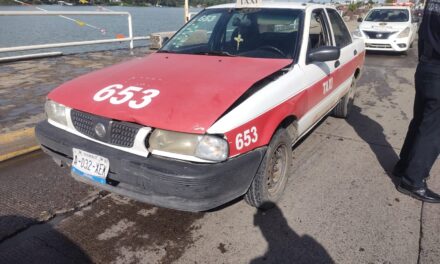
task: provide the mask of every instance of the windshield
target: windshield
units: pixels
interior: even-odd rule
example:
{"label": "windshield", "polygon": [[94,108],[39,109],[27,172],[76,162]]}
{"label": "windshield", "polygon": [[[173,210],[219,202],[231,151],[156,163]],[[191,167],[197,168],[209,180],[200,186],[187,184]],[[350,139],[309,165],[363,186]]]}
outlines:
{"label": "windshield", "polygon": [[377,10],[372,10],[366,18],[365,21],[378,22],[405,22],[409,21],[409,14],[408,10],[402,9],[375,9]]}
{"label": "windshield", "polygon": [[186,54],[199,54],[229,56],[237,56],[261,58],[292,58],[298,49],[299,37],[298,31],[302,21],[303,13],[301,10],[285,9],[207,9],[200,13],[188,23],[174,36],[169,40],[159,52],[168,52]]}

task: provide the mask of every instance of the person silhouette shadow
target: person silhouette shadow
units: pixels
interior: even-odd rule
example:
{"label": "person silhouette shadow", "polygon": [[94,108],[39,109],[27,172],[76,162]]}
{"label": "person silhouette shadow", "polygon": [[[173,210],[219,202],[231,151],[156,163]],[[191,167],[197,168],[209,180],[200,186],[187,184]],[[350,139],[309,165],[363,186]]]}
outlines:
{"label": "person silhouette shadow", "polygon": [[22,263],[43,264],[58,264],[80,263],[82,264],[93,263],[90,257],[74,242],[54,228],[51,224],[38,222],[34,219],[16,215],[0,216],[0,263],[5,264],[18,264]]}
{"label": "person silhouette shadow", "polygon": [[392,146],[388,141],[383,128],[380,124],[366,115],[362,114],[362,110],[359,106],[353,105],[350,115],[347,119],[348,124],[352,126],[355,131],[359,136],[359,137],[367,143],[372,151],[375,155],[379,163],[386,174],[390,179],[394,185],[399,184],[399,179],[392,175],[392,169],[399,159],[399,157]]}
{"label": "person silhouette shadow", "polygon": [[323,246],[310,236],[306,235],[300,236],[293,230],[289,226],[280,209],[274,203],[266,203],[263,208],[268,208],[273,206],[271,209],[263,211],[258,209],[254,216],[254,225],[259,227],[268,244],[268,249],[264,255],[251,260],[250,264],[271,263],[282,264],[286,263],[293,264],[324,264],[335,263]]}

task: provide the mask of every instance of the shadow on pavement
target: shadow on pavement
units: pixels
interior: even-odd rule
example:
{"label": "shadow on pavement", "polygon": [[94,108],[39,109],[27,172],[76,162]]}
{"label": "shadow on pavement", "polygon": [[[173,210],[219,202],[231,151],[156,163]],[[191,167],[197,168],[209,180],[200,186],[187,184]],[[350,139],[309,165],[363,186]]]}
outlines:
{"label": "shadow on pavement", "polygon": [[259,210],[254,216],[254,225],[259,227],[268,244],[268,251],[262,256],[252,260],[251,264],[269,263],[280,264],[286,263],[293,264],[320,264],[335,263],[327,252],[324,247],[311,237],[307,235],[300,236],[293,230],[289,226],[280,209],[275,204],[272,209],[264,211]]}
{"label": "shadow on pavement", "polygon": [[403,53],[403,52],[385,51],[381,51],[367,50],[367,55],[378,55],[392,57],[407,57],[407,54]]}
{"label": "shadow on pavement", "polygon": [[[9,215],[7,216],[0,216],[0,232],[3,236],[0,240],[0,263],[26,263],[45,264],[49,263],[53,264],[58,263],[92,263],[92,261],[82,249],[67,237],[53,228],[49,223],[39,223],[29,218],[18,216]],[[21,229],[15,229],[12,233],[10,229],[18,226]],[[22,232],[17,232],[21,230]]]}
{"label": "shadow on pavement", "polygon": [[392,170],[394,166],[397,162],[399,158],[398,154],[394,150],[391,144],[387,140],[384,131],[383,127],[377,122],[366,115],[361,113],[361,108],[355,105],[353,105],[350,115],[347,121],[353,128],[356,132],[369,146],[375,155],[381,166],[393,183],[394,185],[398,184],[398,179],[391,174]]}

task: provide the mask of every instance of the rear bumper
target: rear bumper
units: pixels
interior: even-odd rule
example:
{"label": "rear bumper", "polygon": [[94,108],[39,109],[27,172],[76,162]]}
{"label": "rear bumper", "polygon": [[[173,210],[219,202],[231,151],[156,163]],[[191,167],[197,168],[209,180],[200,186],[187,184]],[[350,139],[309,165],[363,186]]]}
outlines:
{"label": "rear bumper", "polygon": [[248,189],[266,151],[266,147],[260,148],[221,163],[209,164],[194,163],[165,158],[152,155],[146,158],[132,154],[91,141],[50,125],[46,120],[36,126],[36,135],[44,151],[58,161],[70,166],[72,161],[72,148],[78,148],[108,158],[110,162],[110,170],[107,180],[107,184],[101,184],[72,173],[73,177],[78,180],[108,191],[129,197],[136,200],[164,207],[187,211],[205,211],[222,205],[244,194]]}

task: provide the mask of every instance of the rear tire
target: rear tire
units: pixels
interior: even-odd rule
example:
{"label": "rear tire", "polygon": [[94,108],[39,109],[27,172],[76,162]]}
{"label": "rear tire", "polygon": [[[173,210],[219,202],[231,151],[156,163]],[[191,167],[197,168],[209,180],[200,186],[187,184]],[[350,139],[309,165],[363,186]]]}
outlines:
{"label": "rear tire", "polygon": [[270,142],[265,155],[250,187],[244,197],[245,201],[250,205],[262,209],[268,209],[274,206],[275,204],[281,197],[287,184],[288,175],[290,175],[293,161],[291,148],[293,140],[285,128],[279,128],[275,133]]}
{"label": "rear tire", "polygon": [[339,118],[346,118],[348,117],[352,107],[354,104],[354,102],[356,94],[356,78],[353,77],[353,81],[352,82],[349,90],[347,94],[343,97],[341,99],[337,105],[335,107],[332,112],[332,115]]}

